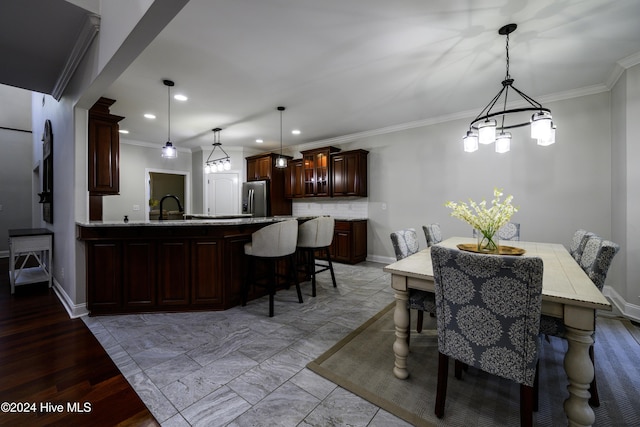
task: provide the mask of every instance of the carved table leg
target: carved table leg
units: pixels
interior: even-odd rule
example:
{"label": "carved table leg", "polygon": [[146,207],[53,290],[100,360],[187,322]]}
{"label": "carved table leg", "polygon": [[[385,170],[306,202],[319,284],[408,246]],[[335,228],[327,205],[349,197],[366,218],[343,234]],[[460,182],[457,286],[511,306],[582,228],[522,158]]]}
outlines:
{"label": "carved table leg", "polygon": [[564,361],[564,368],[569,380],[569,384],[567,388],[569,392],[569,397],[564,403],[564,409],[568,419],[569,426],[590,426],[594,423],[595,415],[588,403],[590,397],[589,388],[590,384],[594,377],[594,372],[593,365],[589,356],[589,348],[594,342],[592,338],[593,331],[587,331],[566,327],[566,337],[568,341],[568,349]]}
{"label": "carved table leg", "polygon": [[395,289],[395,294],[396,304],[394,313],[395,333],[396,338],[393,345],[393,349],[395,356],[395,362],[393,371],[395,376],[400,379],[405,379],[409,376],[407,369],[407,358],[409,351],[409,347],[407,342],[409,322],[409,310],[407,305],[408,299],[408,292]]}

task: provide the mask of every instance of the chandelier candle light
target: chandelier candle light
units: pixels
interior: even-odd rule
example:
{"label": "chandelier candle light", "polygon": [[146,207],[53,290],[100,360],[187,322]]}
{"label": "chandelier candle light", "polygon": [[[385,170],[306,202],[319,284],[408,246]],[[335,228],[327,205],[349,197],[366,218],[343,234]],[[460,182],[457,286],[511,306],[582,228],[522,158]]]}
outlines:
{"label": "chandelier candle light", "polygon": [[500,199],[503,196],[502,189],[494,188],[494,198],[491,202],[491,207],[487,208],[487,202],[483,199],[479,204],[469,199],[469,204],[462,202],[457,203],[450,201],[445,204],[445,206],[452,209],[451,216],[459,219],[470,224],[473,228],[477,230],[478,240],[477,250],[481,252],[494,253],[499,251],[497,238],[495,236],[499,229],[503,226],[508,223],[513,214],[519,210],[511,204],[513,196],[509,195],[502,203]]}
{"label": "chandelier candle light", "polygon": [[[207,159],[205,163],[204,170],[206,174],[213,172],[218,172],[227,171],[231,169],[230,157],[222,147],[220,140],[220,134],[221,128],[213,128],[214,138],[213,149]],[[217,147],[225,156],[218,158],[212,160],[211,158],[216,150]]]}
{"label": "chandelier candle light", "polygon": [[171,89],[175,84],[173,81],[164,79],[163,83],[168,89],[168,136],[167,141],[164,146],[162,150],[162,157],[165,158],[171,158],[169,159],[177,158],[177,150],[171,142],[170,133],[171,135],[171,111],[170,107],[171,103],[171,98],[170,93]]}
{"label": "chandelier candle light", "polygon": [[[555,143],[555,131],[556,127],[553,123],[551,113],[548,108],[543,108],[541,104],[515,87],[509,72],[509,35],[516,30],[517,25],[512,23],[499,28],[498,34],[506,36],[506,74],[504,79],[501,83],[502,87],[498,93],[470,124],[469,130],[463,139],[465,152],[473,152],[478,150],[478,144],[490,144],[495,142],[495,152],[504,153],[510,151],[511,133],[506,130],[531,125],[531,138],[538,140],[538,145],[546,146]],[[526,107],[507,109],[507,100],[510,88],[530,105]],[[508,115],[514,115],[524,112],[533,112],[530,121],[517,120],[514,124],[505,123]],[[491,111],[504,94],[504,98],[502,111]]]}

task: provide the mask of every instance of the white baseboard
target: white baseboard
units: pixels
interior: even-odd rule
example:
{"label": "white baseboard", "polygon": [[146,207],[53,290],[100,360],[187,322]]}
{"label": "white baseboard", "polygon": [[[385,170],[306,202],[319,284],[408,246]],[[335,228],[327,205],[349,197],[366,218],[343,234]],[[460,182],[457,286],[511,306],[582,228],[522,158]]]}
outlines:
{"label": "white baseboard", "polygon": [[368,254],[366,260],[366,261],[379,263],[386,264],[390,264],[397,261],[396,260],[395,258],[376,255]]}
{"label": "white baseboard", "polygon": [[60,301],[70,317],[71,318],[77,318],[88,315],[89,313],[86,307],[86,303],[80,304],[75,304],[68,295],[64,289],[54,278],[53,283],[53,288]]}
{"label": "white baseboard", "polygon": [[611,300],[614,305],[621,313],[625,317],[631,320],[638,321],[640,322],[640,306],[635,304],[628,303],[622,297],[615,289],[609,286],[605,286],[603,289],[603,294]]}

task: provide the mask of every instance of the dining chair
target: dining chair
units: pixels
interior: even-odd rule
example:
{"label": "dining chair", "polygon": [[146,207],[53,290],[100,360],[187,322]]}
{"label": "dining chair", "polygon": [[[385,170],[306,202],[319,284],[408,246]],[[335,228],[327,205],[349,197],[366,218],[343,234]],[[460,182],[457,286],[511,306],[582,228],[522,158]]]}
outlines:
{"label": "dining chair", "polygon": [[[246,305],[249,285],[262,286],[267,289],[269,297],[269,317],[274,317],[274,299],[276,288],[280,285],[279,280],[281,276],[278,272],[278,260],[285,260],[288,264],[287,271],[289,275],[286,287],[291,283],[295,284],[299,303],[303,302],[302,295],[296,272],[296,261],[295,257],[298,233],[298,221],[294,219],[279,222],[265,226],[252,234],[252,240],[244,245],[244,252],[248,259],[249,263],[242,289],[242,306]],[[265,278],[256,278],[257,260],[261,260],[269,265],[268,271]]]}
{"label": "dining chair", "polygon": [[442,418],[444,414],[448,377],[449,357],[456,361],[455,377],[461,379],[463,366],[472,367],[520,383],[520,418],[522,426],[532,426],[532,413],[537,407],[539,333],[542,295],[543,261],[538,257],[524,257],[478,254],[435,245],[431,250],[435,289],[439,354],[435,413],[438,418]]}
{"label": "dining chair", "polygon": [[586,230],[582,229],[577,229],[573,236],[570,247],[569,252],[575,260],[579,263],[586,244],[588,240],[591,236],[595,236],[595,234]]}
{"label": "dining chair", "polygon": [[[520,223],[508,222],[499,229],[497,234],[499,239],[501,240],[520,241]],[[472,233],[474,238],[477,238],[477,230],[474,228]]]}
{"label": "dining chair", "polygon": [[[602,291],[606,278],[608,270],[614,257],[620,248],[616,243],[603,239],[592,233],[587,239],[580,260],[580,266],[586,273],[597,288]],[[546,315],[541,315],[541,334],[566,339],[565,335],[566,331],[562,319],[557,318]],[[600,403],[596,379],[594,352],[595,336],[595,331],[592,337],[594,342],[589,349],[589,354],[594,367],[594,378],[590,385],[589,391],[591,395],[589,401],[590,406],[598,407]]]}
{"label": "dining chair", "polygon": [[441,242],[442,240],[441,226],[437,223],[431,223],[433,224],[424,225],[422,226],[425,236],[428,248]]}
{"label": "dining chair", "polygon": [[[417,234],[415,228],[409,228],[390,233],[390,235],[397,261],[419,252],[419,246]],[[409,298],[407,304],[409,310],[413,309],[417,310],[417,315],[416,330],[418,333],[422,332],[424,313],[425,311],[431,314],[435,315],[435,302],[433,293],[425,291],[413,289],[409,289]],[[409,342],[409,334],[407,339]]]}
{"label": "dining chair", "polygon": [[[337,287],[334,271],[329,248],[333,240],[335,221],[333,217],[323,216],[306,221],[299,225],[298,232],[297,248],[300,253],[305,255],[305,263],[304,268],[305,276],[311,277],[312,289],[312,296],[316,297],[316,275],[321,272],[330,271],[333,287]],[[317,264],[315,256],[316,251],[324,252],[327,264]]]}

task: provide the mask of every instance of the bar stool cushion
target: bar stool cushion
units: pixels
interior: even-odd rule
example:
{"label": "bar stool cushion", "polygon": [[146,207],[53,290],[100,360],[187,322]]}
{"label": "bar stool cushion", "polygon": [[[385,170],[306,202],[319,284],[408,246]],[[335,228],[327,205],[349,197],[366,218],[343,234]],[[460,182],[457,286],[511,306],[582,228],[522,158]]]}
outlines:
{"label": "bar stool cushion", "polygon": [[246,255],[269,258],[275,258],[289,255],[295,252],[297,243],[298,229],[298,222],[294,219],[279,222],[263,227],[252,234],[252,241],[245,244],[244,249]]}

